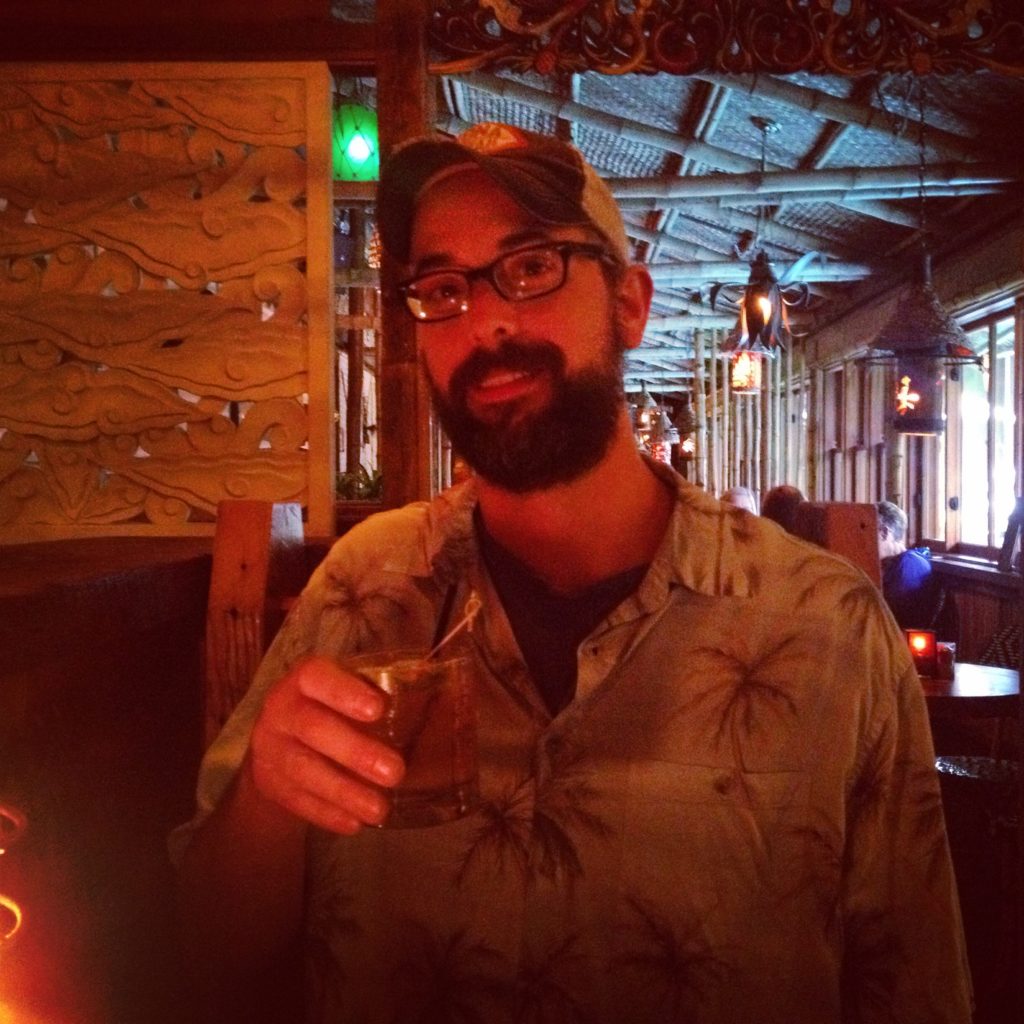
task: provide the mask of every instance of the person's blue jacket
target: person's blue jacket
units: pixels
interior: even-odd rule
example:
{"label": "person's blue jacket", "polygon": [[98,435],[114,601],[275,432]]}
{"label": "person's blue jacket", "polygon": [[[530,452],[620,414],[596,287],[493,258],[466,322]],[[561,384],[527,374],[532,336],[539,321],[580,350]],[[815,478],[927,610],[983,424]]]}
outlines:
{"label": "person's blue jacket", "polygon": [[932,568],[930,551],[927,547],[909,548],[899,554],[882,560],[882,587],[884,596],[898,623],[904,629],[932,629],[941,604],[941,588]]}

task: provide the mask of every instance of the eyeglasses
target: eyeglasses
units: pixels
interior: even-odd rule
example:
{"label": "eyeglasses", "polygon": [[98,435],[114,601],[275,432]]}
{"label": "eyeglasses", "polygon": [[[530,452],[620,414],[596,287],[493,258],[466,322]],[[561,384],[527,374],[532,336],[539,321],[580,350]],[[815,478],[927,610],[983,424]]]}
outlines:
{"label": "eyeglasses", "polygon": [[506,253],[487,265],[469,270],[447,269],[423,273],[400,284],[398,290],[412,316],[422,322],[436,322],[456,317],[469,311],[471,284],[478,279],[486,279],[502,298],[515,302],[541,297],[560,289],[566,280],[570,255],[581,255],[615,264],[616,260],[601,245],[566,241],[543,243],[522,248]]}

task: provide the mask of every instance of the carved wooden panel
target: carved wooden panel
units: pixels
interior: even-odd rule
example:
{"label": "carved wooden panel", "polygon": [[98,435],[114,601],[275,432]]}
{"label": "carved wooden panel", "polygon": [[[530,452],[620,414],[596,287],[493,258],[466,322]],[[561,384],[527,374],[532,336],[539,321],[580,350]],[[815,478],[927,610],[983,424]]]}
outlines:
{"label": "carved wooden panel", "polygon": [[606,74],[651,73],[693,74],[700,71],[793,73],[798,71],[846,75],[912,71],[918,74],[986,69],[1014,75],[1024,74],[1024,24],[1019,0],[642,0],[432,0],[430,38],[439,60],[431,70],[451,74],[485,68],[540,72],[596,70]]}
{"label": "carved wooden panel", "polygon": [[305,64],[223,65],[11,65],[0,68],[0,541],[107,533],[210,533],[217,502],[228,497],[299,502],[308,507],[312,532],[322,531],[330,516],[332,390],[330,304],[329,83],[325,66]]}

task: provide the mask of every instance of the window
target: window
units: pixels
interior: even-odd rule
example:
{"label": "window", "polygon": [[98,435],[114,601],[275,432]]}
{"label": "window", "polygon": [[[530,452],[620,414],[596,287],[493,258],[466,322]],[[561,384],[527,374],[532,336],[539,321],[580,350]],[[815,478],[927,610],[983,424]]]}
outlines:
{"label": "window", "polygon": [[959,542],[996,548],[1001,544],[1010,514],[1014,506],[1017,486],[1014,457],[1015,410],[1014,393],[1015,367],[1014,334],[1014,313],[1008,310],[966,327],[971,347],[983,360],[982,370],[969,366],[960,367],[961,386],[959,408],[960,445],[959,450]]}

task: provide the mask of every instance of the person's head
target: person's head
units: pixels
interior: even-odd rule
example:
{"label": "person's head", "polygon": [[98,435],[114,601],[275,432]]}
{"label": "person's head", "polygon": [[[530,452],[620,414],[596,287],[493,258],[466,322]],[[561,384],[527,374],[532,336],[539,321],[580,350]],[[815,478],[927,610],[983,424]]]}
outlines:
{"label": "person's head", "polygon": [[408,312],[416,319],[418,346],[437,412],[451,440],[481,478],[508,490],[525,493],[573,480],[599,464],[619,435],[632,442],[622,384],[622,353],[640,343],[653,289],[645,269],[628,263],[628,247],[621,215],[607,188],[573,146],[505,125],[477,125],[456,139],[423,138],[401,145],[383,167],[378,200],[378,218],[383,244],[406,268],[401,290]]}
{"label": "person's head", "polygon": [[757,506],[755,497],[753,493],[749,488],[742,486],[736,486],[730,488],[723,492],[721,500],[738,508],[744,509],[752,513],[757,514]]}
{"label": "person's head", "polygon": [[905,550],[908,521],[906,515],[900,507],[890,501],[881,501],[876,504],[877,513],[879,556],[885,558],[899,554]]}
{"label": "person's head", "polygon": [[797,507],[804,501],[804,496],[799,489],[791,485],[779,485],[769,489],[762,500],[761,515],[776,522],[789,532],[794,534]]}

